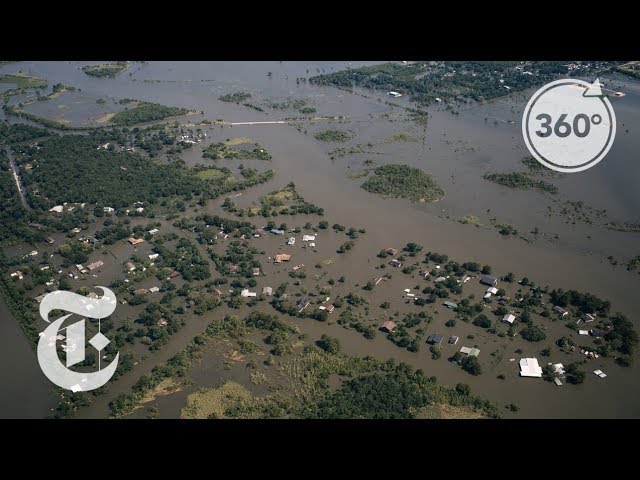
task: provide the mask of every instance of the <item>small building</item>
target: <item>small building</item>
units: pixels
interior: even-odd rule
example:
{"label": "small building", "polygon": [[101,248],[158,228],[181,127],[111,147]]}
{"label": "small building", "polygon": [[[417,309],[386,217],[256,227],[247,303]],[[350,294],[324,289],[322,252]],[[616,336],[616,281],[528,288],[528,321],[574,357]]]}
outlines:
{"label": "small building", "polygon": [[257,276],[261,274],[260,269],[261,268],[256,267],[252,269],[252,274],[255,276]]}
{"label": "small building", "polygon": [[444,339],[443,335],[436,333],[429,335],[427,339],[427,343],[434,345],[438,344],[438,345],[442,343]]}
{"label": "small building", "polygon": [[386,321],[381,325],[380,330],[381,330],[388,333],[394,332],[393,331],[397,326],[394,321],[389,320],[387,321]]}
{"label": "small building", "polygon": [[138,245],[144,242],[144,239],[141,238],[137,239],[133,237],[129,237],[127,240],[132,246]]}
{"label": "small building", "polygon": [[303,298],[297,302],[297,309],[298,307],[300,312],[301,311],[303,310],[311,303],[309,299],[307,298]]}
{"label": "small building", "polygon": [[335,307],[332,303],[331,305],[327,306],[326,309],[327,313],[332,313],[334,311]]}
{"label": "small building", "polygon": [[181,275],[179,271],[174,270],[168,275],[167,280],[174,278]]}
{"label": "small building", "polygon": [[396,268],[401,266],[401,262],[396,259],[392,259],[388,264]]}
{"label": "small building", "polygon": [[260,227],[256,229],[253,232],[254,237],[259,237],[267,233],[267,232],[264,228]]}
{"label": "small building", "polygon": [[132,293],[135,295],[143,295],[149,293],[149,292],[150,291],[145,288],[141,288],[136,290]]}
{"label": "small building", "polygon": [[509,302],[510,302],[511,298],[508,296],[502,296],[498,297],[498,302],[503,305]]}
{"label": "small building", "polygon": [[166,319],[162,318],[158,320],[157,325],[161,327],[164,327],[168,325],[168,323]]}
{"label": "small building", "polygon": [[273,290],[272,287],[268,286],[264,286],[266,287],[263,287],[262,294],[265,295],[270,296],[273,294]]}
{"label": "small building", "polygon": [[554,382],[557,386],[561,386],[563,385],[561,381],[558,377],[554,377]]}
{"label": "small building", "polygon": [[507,314],[502,318],[502,322],[513,324],[516,318],[513,314]]}
{"label": "small building", "polygon": [[461,347],[460,352],[461,354],[465,354],[469,356],[473,356],[478,357],[480,351],[478,348],[472,347],[463,347],[465,346]]}
{"label": "small building", "polygon": [[536,358],[524,358],[519,361],[520,371],[520,376],[529,377],[542,378],[542,368],[540,367]]}
{"label": "small building", "polygon": [[90,293],[86,295],[87,298],[92,299],[94,300],[99,298],[98,294],[94,292],[90,292]]}
{"label": "small building", "polygon": [[434,283],[440,283],[446,281],[446,277],[441,276],[437,277],[434,281]]}
{"label": "small building", "polygon": [[36,297],[35,296],[35,301],[39,303],[41,303],[44,298],[46,295],[47,294],[44,294],[40,295]]}
{"label": "small building", "polygon": [[589,331],[590,335],[595,337],[600,338],[605,336],[607,332],[605,330],[599,329],[592,329]]}
{"label": "small building", "polygon": [[305,265],[303,264],[297,264],[299,265],[295,265],[292,269],[294,271],[296,271],[302,268],[304,268]]}
{"label": "small building", "polygon": [[590,333],[589,330],[578,330],[578,334],[581,335],[587,336],[591,334]]}
{"label": "small building", "polygon": [[218,297],[222,297],[224,295],[222,291],[221,290],[217,288],[213,288],[213,292],[214,296]]}
{"label": "small building", "polygon": [[86,268],[91,271],[96,269],[104,265],[104,262],[100,260],[97,261],[92,263],[88,265],[87,266]]}
{"label": "small building", "polygon": [[480,283],[489,286],[493,286],[497,284],[497,278],[493,276],[489,275],[486,275],[481,278]]}
{"label": "small building", "polygon": [[315,241],[316,236],[314,235],[303,235],[302,241],[305,242],[311,241],[311,242]]}
{"label": "small building", "polygon": [[150,260],[154,260],[159,257],[159,254],[157,253],[152,253],[154,254],[149,254],[148,257]]}
{"label": "small building", "polygon": [[147,232],[151,235],[154,235],[158,233],[159,231],[159,229],[155,228],[150,230]]}
{"label": "small building", "polygon": [[400,93],[395,91],[391,91],[387,93],[389,94],[387,95],[393,96],[395,98],[401,97],[403,95]]}
{"label": "small building", "polygon": [[251,292],[247,289],[243,289],[241,292],[241,296],[246,297],[256,297],[257,295],[257,293],[255,292]]}
{"label": "small building", "polygon": [[385,250],[387,254],[392,256],[397,254],[399,251],[398,249],[392,248],[388,248]]}
{"label": "small building", "polygon": [[103,207],[103,212],[106,213],[110,214],[114,212],[114,208],[110,207]]}
{"label": "small building", "polygon": [[458,304],[454,302],[447,300],[443,302],[443,305],[453,310],[457,310],[458,308]]}
{"label": "small building", "polygon": [[495,287],[490,287],[485,291],[494,295],[496,295],[498,293],[498,289]]}
{"label": "small building", "polygon": [[553,310],[561,316],[563,317],[567,315],[568,313],[565,309],[559,306],[555,306],[554,305]]}
{"label": "small building", "polygon": [[483,296],[483,300],[489,300],[492,295],[491,292],[486,292]]}
{"label": "small building", "polygon": [[150,293],[156,293],[160,291],[160,288],[156,286],[152,287],[150,287],[149,290]]}
{"label": "small building", "polygon": [[234,274],[238,272],[240,267],[237,265],[233,265],[229,266],[229,272],[232,274]]}
{"label": "small building", "polygon": [[24,274],[20,271],[18,269],[18,271],[11,273],[11,277],[17,277],[19,281],[20,280],[23,280],[24,276]]}
{"label": "small building", "polygon": [[295,244],[296,238],[294,237],[289,237],[289,239],[287,241],[287,245],[289,245],[291,246]]}
{"label": "small building", "polygon": [[565,368],[563,364],[562,363],[552,364],[553,373],[557,375],[564,375],[565,373]]}
{"label": "small building", "polygon": [[385,277],[375,277],[373,280],[374,285],[378,285],[383,279]]}
{"label": "small building", "polygon": [[595,315],[591,314],[586,314],[586,313],[581,316],[581,320],[585,322],[586,323],[591,322],[595,320]]}
{"label": "small building", "polygon": [[135,265],[131,262],[127,262],[126,265],[127,270],[131,272],[132,271],[136,270],[136,269]]}
{"label": "small building", "polygon": [[64,209],[63,205],[57,205],[48,210],[50,211],[48,212],[62,213]]}
{"label": "small building", "polygon": [[287,254],[276,254],[274,258],[274,263],[280,263],[286,261],[290,261],[291,255]]}
{"label": "small building", "polygon": [[45,238],[45,242],[50,245],[55,243],[55,240],[51,237],[50,236]]}
{"label": "small building", "polygon": [[457,336],[451,336],[448,341],[449,344],[452,345],[456,345],[459,340],[459,337]]}
{"label": "small building", "polygon": [[284,236],[285,235],[285,231],[280,229],[272,229],[271,232],[272,233],[276,235]]}

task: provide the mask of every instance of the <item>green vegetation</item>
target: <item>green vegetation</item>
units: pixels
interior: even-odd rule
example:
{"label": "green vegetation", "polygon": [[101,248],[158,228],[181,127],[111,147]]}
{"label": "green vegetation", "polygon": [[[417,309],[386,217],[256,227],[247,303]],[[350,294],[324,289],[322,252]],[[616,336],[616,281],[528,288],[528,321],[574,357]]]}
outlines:
{"label": "green vegetation", "polygon": [[47,83],[44,79],[34,76],[20,72],[12,74],[0,74],[0,83],[4,83],[15,84],[17,89],[24,89],[33,88],[42,89],[47,87]]}
{"label": "green vegetation", "polygon": [[34,220],[34,216],[25,210],[20,200],[15,182],[9,165],[9,161],[4,150],[0,147],[0,245],[5,245],[17,243],[23,240],[32,242],[42,237],[42,235],[27,226],[28,222]]}
{"label": "green vegetation", "polygon": [[[358,86],[372,89],[389,91],[394,90],[411,95],[413,100],[422,104],[434,103],[436,96],[446,101],[464,101],[469,98],[478,101],[499,97],[515,91],[520,91],[546,83],[567,72],[564,62],[551,61],[526,63],[506,61],[478,62],[417,62],[409,64],[388,63],[345,70],[333,73],[320,75],[310,78],[311,83],[344,87]],[[535,75],[523,75],[523,71],[530,71]]]}
{"label": "green vegetation", "polygon": [[629,271],[633,271],[637,269],[640,265],[640,255],[629,260],[626,264],[626,269]]}
{"label": "green vegetation", "polygon": [[220,142],[212,144],[204,148],[202,154],[203,157],[215,160],[220,159],[260,160],[271,160],[271,155],[262,147],[258,143],[254,144],[254,148],[250,149],[232,146],[236,144],[231,141],[226,142]]}
{"label": "green vegetation", "polygon": [[[97,150],[95,146],[113,138],[107,133],[94,133],[87,135],[72,135],[48,138],[43,142],[37,156],[47,160],[39,162],[39,167],[33,170],[31,175],[25,177],[30,202],[36,209],[47,210],[54,205],[66,202],[84,202],[116,208],[126,207],[139,200],[154,205],[162,202],[162,198],[181,196],[189,198],[194,195],[201,196],[204,200],[217,197],[227,192],[240,190],[266,181],[274,176],[275,172],[270,170],[249,179],[229,183],[226,176],[217,176],[204,179],[197,177],[198,169],[190,169],[180,163],[160,164],[137,154],[113,150]],[[74,182],[69,182],[68,171],[75,172]],[[37,188],[39,195],[32,194]]]}
{"label": "green vegetation", "polygon": [[237,92],[223,95],[218,98],[220,101],[227,102],[240,103],[244,102],[252,97],[250,93],[241,91],[242,92]]}
{"label": "green vegetation", "polygon": [[612,230],[624,232],[632,232],[636,233],[640,232],[640,223],[624,222],[620,222],[615,221],[607,223],[606,227]]}
{"label": "green vegetation", "polygon": [[485,174],[482,178],[510,188],[531,189],[552,194],[556,194],[558,190],[556,186],[543,180],[537,179],[533,179],[525,173],[515,172],[503,174],[497,173]]}
{"label": "green vegetation", "polygon": [[387,144],[401,142],[416,142],[422,140],[418,137],[403,133],[397,133],[399,134],[394,134],[384,139],[383,143]]}
{"label": "green vegetation", "polygon": [[116,113],[108,120],[112,123],[122,126],[128,126],[148,122],[160,120],[170,117],[185,115],[189,113],[188,109],[177,107],[173,107],[147,102],[142,102],[131,108],[126,108]]}
{"label": "green vegetation", "polygon": [[407,165],[395,164],[391,164],[378,167],[373,171],[375,175],[369,177],[360,187],[370,192],[387,196],[407,198],[414,202],[432,202],[442,199],[445,193],[432,176],[421,170]]}
{"label": "green vegetation", "polygon": [[523,338],[528,341],[532,342],[536,342],[541,341],[546,339],[546,335],[544,331],[540,327],[532,325],[527,327],[520,332]]}
{"label": "green vegetation", "polygon": [[294,182],[291,182],[284,187],[278,190],[272,192],[264,196],[260,200],[261,204],[260,208],[254,206],[251,210],[252,213],[258,214],[266,218],[273,216],[280,215],[315,214],[321,216],[325,213],[323,209],[305,200],[296,190]]}
{"label": "green vegetation", "polygon": [[86,74],[90,76],[105,78],[103,77],[113,78],[128,67],[126,62],[119,62],[111,64],[89,65],[82,68],[82,71]]}
{"label": "green vegetation", "polygon": [[324,130],[314,133],[314,138],[320,141],[329,142],[345,142],[349,140],[352,136],[350,132],[342,130],[334,129],[330,129]]}

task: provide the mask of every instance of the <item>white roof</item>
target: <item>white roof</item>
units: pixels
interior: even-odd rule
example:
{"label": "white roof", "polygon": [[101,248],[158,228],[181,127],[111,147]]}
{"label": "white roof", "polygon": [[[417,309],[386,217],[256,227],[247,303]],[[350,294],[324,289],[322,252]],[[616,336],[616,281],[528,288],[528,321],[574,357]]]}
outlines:
{"label": "white roof", "polygon": [[257,293],[255,292],[251,292],[247,289],[243,289],[241,292],[241,296],[246,297],[253,297],[257,296]]}
{"label": "white roof", "polygon": [[502,321],[505,322],[512,324],[515,320],[516,317],[514,315],[510,314],[506,314],[503,318]]}
{"label": "white roof", "polygon": [[462,348],[461,346],[460,352],[464,354],[469,354],[470,350],[471,352],[471,347],[467,347],[463,346]]}
{"label": "white roof", "polygon": [[405,291],[403,292],[409,293],[410,291],[411,290],[407,288],[403,290]]}
{"label": "white roof", "polygon": [[587,330],[578,330],[579,335],[589,335],[589,331]]}
{"label": "white roof", "polygon": [[491,292],[486,292],[483,297],[484,298],[490,298],[491,296]]}
{"label": "white roof", "polygon": [[302,241],[314,241],[316,237],[315,235],[303,235]]}
{"label": "white roof", "polygon": [[552,367],[554,368],[554,372],[560,374],[558,375],[563,375],[565,372],[564,365],[561,363],[557,363],[559,364],[553,364]]}
{"label": "white roof", "polygon": [[496,294],[498,293],[498,289],[495,287],[490,287],[487,289],[487,293],[488,292],[492,294]]}
{"label": "white roof", "polygon": [[524,377],[542,377],[542,368],[540,367],[536,358],[524,358],[519,361],[520,367],[520,375]]}

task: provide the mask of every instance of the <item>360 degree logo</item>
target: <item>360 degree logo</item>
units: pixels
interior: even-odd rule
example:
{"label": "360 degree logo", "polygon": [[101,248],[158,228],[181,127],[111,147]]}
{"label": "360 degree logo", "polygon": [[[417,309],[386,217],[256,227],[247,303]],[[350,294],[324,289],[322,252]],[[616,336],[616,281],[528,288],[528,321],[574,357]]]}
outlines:
{"label": "360 degree logo", "polygon": [[561,172],[578,172],[593,167],[605,157],[612,145],[616,135],[616,117],[608,96],[619,97],[625,95],[620,92],[604,93],[601,83],[597,80],[592,84],[582,80],[570,79],[562,79],[547,84],[538,90],[530,99],[524,111],[522,125],[523,137],[530,152],[539,162],[551,169]]}
{"label": "360 degree logo", "polygon": [[[49,324],[48,314],[54,310],[62,310],[72,312],[52,322],[40,335],[37,350],[38,363],[43,372],[52,382],[60,387],[74,392],[94,390],[106,384],[114,374],[118,364],[119,352],[109,365],[101,370],[98,354],[98,371],[86,373],[73,371],[68,368],[85,360],[85,318],[62,329],[61,326],[64,321],[73,314],[95,319],[102,319],[108,317],[115,310],[117,303],[114,293],[106,287],[99,287],[104,293],[101,298],[93,299],[68,291],[55,291],[48,294],[44,297],[40,305],[40,315]],[[100,331],[88,341],[99,352],[105,348],[109,341]],[[61,362],[58,356],[56,342],[65,340],[66,366]],[[62,330],[66,331],[66,335],[59,334]]]}

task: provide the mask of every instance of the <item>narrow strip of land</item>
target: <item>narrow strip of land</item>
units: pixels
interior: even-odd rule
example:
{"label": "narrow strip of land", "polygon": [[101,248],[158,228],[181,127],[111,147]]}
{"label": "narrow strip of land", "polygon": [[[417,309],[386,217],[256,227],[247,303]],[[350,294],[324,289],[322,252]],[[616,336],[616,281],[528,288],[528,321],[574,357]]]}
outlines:
{"label": "narrow strip of land", "polygon": [[6,150],[12,172],[19,194],[22,203],[25,208],[30,210],[31,208],[26,199],[23,186],[18,173],[17,166],[14,159],[11,149],[7,145]]}

